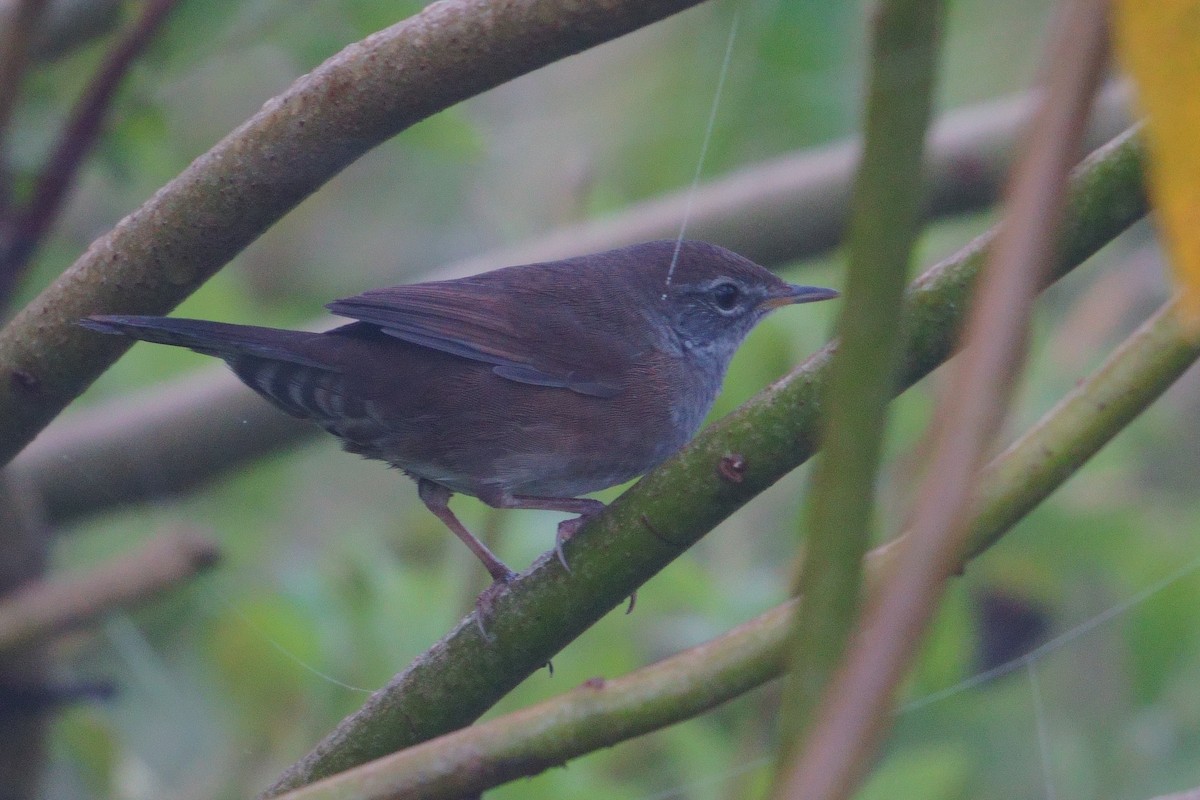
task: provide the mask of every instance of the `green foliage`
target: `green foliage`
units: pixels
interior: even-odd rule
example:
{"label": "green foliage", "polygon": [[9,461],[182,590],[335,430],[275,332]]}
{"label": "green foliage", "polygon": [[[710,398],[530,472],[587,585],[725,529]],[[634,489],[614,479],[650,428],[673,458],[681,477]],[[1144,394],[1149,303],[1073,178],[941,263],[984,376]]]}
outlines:
{"label": "green foliage", "polygon": [[874,773],[858,796],[864,800],[880,800],[899,797],[952,798],[962,797],[969,792],[971,774],[974,766],[961,745],[949,743],[941,746],[916,749],[902,760],[890,760]]}

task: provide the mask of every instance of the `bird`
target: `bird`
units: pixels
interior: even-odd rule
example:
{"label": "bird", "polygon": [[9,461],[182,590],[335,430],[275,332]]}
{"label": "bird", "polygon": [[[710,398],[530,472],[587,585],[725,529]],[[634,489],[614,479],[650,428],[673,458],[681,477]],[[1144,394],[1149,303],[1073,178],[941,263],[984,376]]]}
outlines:
{"label": "bird", "polygon": [[564,566],[563,543],[606,506],[586,495],[643,475],[682,447],[696,433],[715,400],[732,356],[755,324],[777,307],[837,298],[834,289],[789,284],[752,261],[715,244],[683,239],[654,241],[562,260],[505,267],[468,277],[380,288],[327,304],[328,311],[353,321],[320,333],[159,316],[92,315],[78,322],[93,331],[184,348],[223,359],[242,382],[284,412],[314,422],[341,440],[344,450],[397,467],[416,481],[420,499],[481,561],[498,591],[516,574],[460,522],[448,505],[453,494],[469,495],[500,509],[546,509],[576,515],[559,523],[554,546]]}

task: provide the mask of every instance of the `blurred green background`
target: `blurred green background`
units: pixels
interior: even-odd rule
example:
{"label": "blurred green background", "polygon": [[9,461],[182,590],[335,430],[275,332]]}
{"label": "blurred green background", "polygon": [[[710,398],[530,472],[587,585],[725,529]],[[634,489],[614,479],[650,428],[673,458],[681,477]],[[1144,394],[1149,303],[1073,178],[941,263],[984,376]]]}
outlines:
{"label": "blurred green background", "polygon": [[[488,580],[478,564],[417,501],[414,485],[390,469],[343,453],[324,435],[189,495],[87,520],[59,533],[55,566],[86,565],[179,526],[196,527],[220,540],[227,557],[217,570],[150,607],[65,640],[57,650],[63,679],[112,678],[121,689],[112,701],[71,707],[56,719],[47,796],[52,798],[251,797],[459,619]],[[841,139],[859,126],[868,4],[785,0],[721,0],[537,72],[425,121],[357,162],[279,224],[180,308],[181,315],[282,326],[306,323],[332,298],[419,278],[437,266],[687,186],[692,181],[733,16],[740,25],[703,175],[711,178],[776,154]],[[1036,685],[1026,668],[901,715],[864,797],[1045,796],[1048,781],[1059,797],[1138,798],[1200,784],[1199,577],[1189,576],[1036,660]],[[914,701],[979,673],[983,649],[1008,657],[1105,612],[1199,556],[1196,460],[1200,387],[1193,373],[954,585],[905,698]],[[271,97],[344,46],[419,9],[422,3],[370,0],[185,0],[120,97],[110,132],[23,291],[30,297],[101,234]],[[790,582],[805,475],[801,469],[761,496],[641,590],[633,615],[614,612],[508,697],[495,714],[559,693],[594,676],[613,677],[713,636],[783,600]],[[767,686],[706,716],[489,793],[494,798],[737,798],[757,795],[772,748],[777,687]],[[1048,294],[1039,306],[1031,368],[1004,436],[1009,440],[1041,415],[1166,295],[1161,264],[1150,230],[1141,225]],[[937,107],[943,111],[1022,90],[1035,73],[1050,5],[1046,0],[952,1]],[[715,414],[723,414],[799,362],[828,337],[836,303],[778,313],[758,329],[736,360]],[[17,169],[33,169],[65,108],[105,49],[101,42],[36,72],[16,125]],[[937,373],[894,405],[879,534],[893,534],[903,521],[924,454],[923,430],[940,381]],[[493,512],[468,497],[454,502],[468,528],[488,532],[504,560],[520,569],[551,545],[557,515],[537,512]],[[192,353],[138,345],[79,402],[96,403],[211,365]],[[922,236],[918,266],[951,252],[995,220],[987,213],[939,223]],[[839,287],[842,257],[837,253],[784,270],[792,280]],[[1047,748],[1040,751],[1035,707],[1040,697]]]}

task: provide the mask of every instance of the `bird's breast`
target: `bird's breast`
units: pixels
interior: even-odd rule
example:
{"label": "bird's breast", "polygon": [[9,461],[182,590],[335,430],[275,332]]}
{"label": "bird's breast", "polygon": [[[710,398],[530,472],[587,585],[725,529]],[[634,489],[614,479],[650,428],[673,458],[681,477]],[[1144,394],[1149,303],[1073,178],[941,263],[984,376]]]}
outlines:
{"label": "bird's breast", "polygon": [[521,422],[513,429],[515,445],[496,460],[495,475],[511,493],[550,496],[577,496],[617,485],[644,474],[679,450],[697,431],[711,407],[720,385],[720,376],[699,372],[681,359],[660,357],[641,359],[632,366],[621,392],[613,398],[585,397],[561,390],[547,390],[543,397],[530,396],[514,401],[525,409],[513,418]]}

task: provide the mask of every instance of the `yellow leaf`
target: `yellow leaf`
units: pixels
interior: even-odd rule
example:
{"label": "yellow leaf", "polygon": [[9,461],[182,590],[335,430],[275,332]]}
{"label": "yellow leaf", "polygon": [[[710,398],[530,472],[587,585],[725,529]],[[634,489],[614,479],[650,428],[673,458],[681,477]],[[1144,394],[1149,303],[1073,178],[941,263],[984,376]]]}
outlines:
{"label": "yellow leaf", "polygon": [[1181,292],[1179,307],[1185,326],[1195,334],[1200,334],[1200,0],[1114,0],[1114,37],[1119,57],[1133,77],[1141,105],[1147,116],[1146,136],[1150,155],[1150,190]]}

